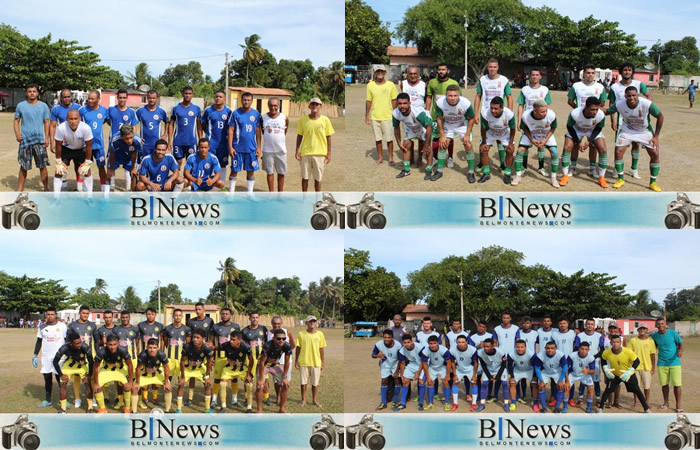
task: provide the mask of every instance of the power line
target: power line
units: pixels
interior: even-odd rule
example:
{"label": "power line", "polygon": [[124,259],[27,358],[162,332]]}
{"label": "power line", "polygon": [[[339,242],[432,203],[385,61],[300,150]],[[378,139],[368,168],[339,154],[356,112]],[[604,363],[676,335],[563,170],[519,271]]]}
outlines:
{"label": "power line", "polygon": [[196,56],[189,57],[171,58],[153,58],[131,59],[103,59],[100,61],[107,62],[135,62],[166,61],[189,60],[206,58],[221,57],[225,56],[225,54],[214,54],[216,55]]}

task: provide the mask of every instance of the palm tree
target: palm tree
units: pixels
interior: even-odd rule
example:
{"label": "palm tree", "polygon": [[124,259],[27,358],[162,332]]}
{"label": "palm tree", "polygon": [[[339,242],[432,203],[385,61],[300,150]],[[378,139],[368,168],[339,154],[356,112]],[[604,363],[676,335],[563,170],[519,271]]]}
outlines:
{"label": "palm tree", "polygon": [[122,305],[123,309],[131,311],[135,311],[142,306],[142,302],[141,298],[137,295],[135,290],[133,286],[128,286],[123,292],[117,299],[118,303]]}
{"label": "palm tree", "polygon": [[335,94],[338,89],[344,89],[345,84],[344,63],[340,61],[335,61],[330,65],[328,70],[323,74],[322,82],[324,86],[331,90],[332,87],[332,99],[331,103],[333,103],[335,99]]}
{"label": "palm tree", "polygon": [[248,86],[248,78],[250,64],[257,64],[265,57],[265,49],[262,48],[259,42],[260,36],[256,34],[252,34],[252,35],[244,39],[244,44],[238,44],[243,50],[243,59],[247,62],[246,73],[246,86]]}
{"label": "palm tree", "polygon": [[[235,265],[235,259],[231,257],[227,257],[222,264],[220,260],[218,269],[221,273],[221,280],[225,282],[225,286],[226,306],[234,310],[232,303],[236,302],[229,302],[228,295],[228,287],[240,278],[240,271]],[[238,304],[241,310],[243,305]]]}
{"label": "palm tree", "polygon": [[323,298],[323,303],[321,311],[321,318],[325,318],[324,313],[326,301],[329,300],[334,303],[339,294],[339,290],[333,278],[329,276],[326,276],[320,280],[318,290],[319,296]]}
{"label": "palm tree", "polygon": [[126,80],[134,87],[132,88],[137,88],[142,85],[152,85],[152,77],[149,71],[148,63],[142,62],[137,65],[133,73],[127,72]]}
{"label": "palm tree", "polygon": [[336,277],[333,284],[336,289],[336,294],[333,300],[333,309],[332,318],[335,319],[335,312],[336,302],[339,306],[339,310],[343,305],[344,301],[344,279],[341,277]]}
{"label": "palm tree", "polygon": [[95,281],[95,286],[90,289],[90,293],[97,294],[104,294],[106,293],[106,289],[108,285],[106,281],[104,279],[98,278]]}

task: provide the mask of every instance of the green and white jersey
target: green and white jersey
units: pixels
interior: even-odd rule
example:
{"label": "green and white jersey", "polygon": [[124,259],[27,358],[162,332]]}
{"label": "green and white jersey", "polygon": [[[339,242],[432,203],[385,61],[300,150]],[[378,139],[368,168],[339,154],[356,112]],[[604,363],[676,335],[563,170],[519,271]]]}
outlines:
{"label": "green and white jersey", "polygon": [[436,104],[436,117],[442,117],[445,128],[455,129],[466,126],[468,121],[474,117],[475,115],[471,102],[466,98],[460,96],[457,104],[453,106],[449,104],[446,97],[441,98]]}
{"label": "green and white jersey", "polygon": [[[445,96],[447,87],[451,85],[455,85],[459,87],[459,83],[455,80],[448,78],[446,81],[442,82],[437,78],[429,80],[427,87],[427,96],[432,96],[433,100],[431,108],[431,114],[434,119],[435,117],[435,106],[438,100],[439,100]],[[460,89],[460,96],[461,94],[461,87]]]}
{"label": "green and white jersey", "polygon": [[548,104],[552,103],[551,97],[549,93],[549,89],[545,86],[541,85],[536,90],[528,86],[523,87],[517,101],[517,103],[525,106],[525,111],[532,109],[535,101],[540,100],[544,100]]}
{"label": "green and white jersey", "polygon": [[567,126],[573,126],[578,134],[590,134],[595,127],[604,127],[605,115],[600,109],[593,118],[586,118],[583,112],[585,108],[581,107],[578,107],[571,112],[568,117]]}
{"label": "green and white jersey", "polygon": [[630,84],[624,85],[619,81],[610,86],[610,91],[608,100],[610,101],[611,105],[614,105],[617,101],[625,99],[625,91],[628,87],[632,86],[636,87],[639,93],[645,95],[649,92],[647,86],[643,83],[637,80],[631,80]]}
{"label": "green and white jersey", "polygon": [[425,82],[421,80],[414,86],[411,86],[407,79],[400,82],[400,88],[401,92],[407,93],[410,97],[411,105],[413,107],[418,107],[423,108],[425,105],[425,100],[427,87]]}
{"label": "green and white jersey", "polygon": [[629,108],[625,99],[617,102],[609,108],[608,113],[619,113],[622,119],[621,131],[631,133],[638,133],[648,131],[653,132],[650,119],[650,114],[656,117],[661,113],[658,107],[651,101],[645,98],[639,98],[636,108]]}
{"label": "green and white jersey", "polygon": [[485,115],[482,112],[481,119],[482,129],[486,130],[499,140],[503,139],[508,140],[510,136],[510,129],[516,129],[515,116],[513,112],[508,108],[504,108],[500,117],[496,117],[492,114],[490,108]]}
{"label": "green and white jersey", "polygon": [[505,102],[505,95],[511,95],[511,89],[509,81],[507,77],[500,75],[495,79],[491,79],[488,75],[484,75],[479,80],[477,86],[477,94],[482,94],[481,114],[485,116],[490,107],[491,100],[496,97],[504,98],[504,104]]}
{"label": "green and white jersey", "polygon": [[[543,140],[551,130],[557,128],[557,124],[556,115],[553,110],[549,109],[548,108],[547,113],[543,119],[538,119],[533,116],[533,110],[530,109],[525,111],[521,118],[521,128],[524,130],[528,130],[534,140],[539,141]],[[547,146],[556,146],[556,141],[553,134],[546,143]],[[523,134],[523,138],[525,138],[529,141],[524,133]]]}
{"label": "green and white jersey", "polygon": [[577,107],[581,107],[585,106],[586,100],[590,97],[597,97],[603,103],[607,98],[607,94],[603,85],[597,82],[587,85],[582,81],[574,83],[568,93],[568,98],[574,101]]}
{"label": "green and white jersey", "polygon": [[404,124],[405,129],[410,130],[415,136],[421,136],[425,128],[429,126],[436,128],[437,126],[426,110],[422,107],[413,107],[412,104],[408,115],[404,115],[398,108],[394,109],[392,115],[392,121],[393,127],[399,127],[400,123]]}

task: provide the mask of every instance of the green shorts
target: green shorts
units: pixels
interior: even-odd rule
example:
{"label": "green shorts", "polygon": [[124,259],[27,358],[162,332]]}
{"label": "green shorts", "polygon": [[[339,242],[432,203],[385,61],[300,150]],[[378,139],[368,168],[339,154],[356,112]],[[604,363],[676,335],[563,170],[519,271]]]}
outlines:
{"label": "green shorts", "polygon": [[681,374],[682,370],[680,365],[676,366],[658,366],[657,369],[659,374],[659,378],[661,386],[666,386],[670,383],[675,387],[679,387],[682,385],[681,381],[682,379]]}

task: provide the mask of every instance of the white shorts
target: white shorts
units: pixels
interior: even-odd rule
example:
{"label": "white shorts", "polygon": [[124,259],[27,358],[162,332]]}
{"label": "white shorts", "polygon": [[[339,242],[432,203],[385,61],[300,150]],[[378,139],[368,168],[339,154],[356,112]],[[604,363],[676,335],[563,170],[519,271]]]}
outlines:
{"label": "white shorts", "polygon": [[542,373],[542,378],[546,385],[547,384],[551,381],[552,379],[555,383],[558,382],[560,378],[560,374],[550,374]]}
{"label": "white shorts", "polygon": [[618,135],[615,146],[620,147],[626,147],[633,143],[633,142],[637,142],[644,146],[648,148],[652,147],[650,142],[653,137],[653,133],[647,130],[640,132],[634,132],[621,130]]}
{"label": "white shorts", "polygon": [[442,368],[438,370],[434,370],[433,368],[429,367],[428,370],[429,370],[429,374],[431,379],[435,380],[439,377],[440,379],[444,379],[446,377],[446,373],[447,373],[446,367],[442,367]]}
{"label": "white shorts", "polygon": [[569,374],[569,382],[572,387],[575,383],[580,381],[584,386],[592,386],[593,384],[593,379],[591,374],[583,374],[579,376],[575,376],[574,374]]}
{"label": "white shorts", "polygon": [[474,375],[473,366],[470,366],[471,370],[464,372],[458,369],[456,373],[459,380],[461,380],[465,378],[466,377],[471,383],[471,380]]}
{"label": "white shorts", "polygon": [[[520,139],[519,146],[525,147],[529,147],[533,145],[529,138],[528,139],[527,135],[523,134]],[[552,135],[545,145],[547,147],[555,147],[557,144],[554,135]]]}
{"label": "white shorts", "polygon": [[533,369],[529,369],[531,370],[524,371],[520,371],[514,370],[513,375],[514,373],[514,379],[517,383],[519,380],[524,379],[528,382],[532,380],[534,371]]}
{"label": "white shorts", "polygon": [[398,366],[398,360],[393,363],[395,364],[390,364],[386,361],[382,361],[380,366],[381,378],[393,377],[394,372],[395,373]]}
{"label": "white shorts", "polygon": [[[445,136],[449,139],[453,139],[457,134],[462,140],[467,133],[467,127],[466,125],[458,127],[452,127],[445,125],[444,128]],[[470,141],[471,139],[471,133],[470,135]]]}
{"label": "white shorts", "polygon": [[592,377],[594,383],[599,383],[601,380],[601,362],[600,358],[596,358],[595,363],[595,372]]}
{"label": "white shorts", "polygon": [[41,366],[40,373],[44,374],[45,373],[49,373],[58,374],[55,370],[53,365],[53,361],[54,357],[46,357],[42,356],[41,359]]}
{"label": "white shorts", "polygon": [[496,135],[491,132],[491,130],[487,130],[486,133],[486,143],[487,145],[491,145],[495,142],[497,141],[501,143],[504,147],[508,145],[509,143],[510,135],[509,133],[505,135]]}
{"label": "white shorts", "polygon": [[287,172],[287,152],[263,152],[262,157],[262,166],[263,170],[269,174],[277,173],[284,176]]}
{"label": "white shorts", "polygon": [[300,369],[301,385],[308,385],[310,380],[312,386],[318,386],[320,382],[321,372],[321,368],[312,366],[301,366]]}
{"label": "white shorts", "polygon": [[[586,137],[589,141],[591,136],[593,130],[592,130],[588,132],[584,132],[577,129],[576,128],[576,132],[579,139],[579,141],[584,137]],[[597,135],[596,140],[604,137],[603,132],[602,131]],[[567,132],[565,136],[571,139],[572,139],[571,135]]]}
{"label": "white shorts", "polygon": [[322,178],[325,166],[325,160],[326,156],[320,155],[309,155],[307,156],[302,156],[300,161],[301,167],[301,173],[302,179],[307,180],[311,177],[316,181],[322,181]]}
{"label": "white shorts", "polygon": [[412,130],[407,127],[404,127],[404,140],[408,140],[417,139],[424,141],[426,140],[426,132],[425,128],[422,128],[420,134],[419,134]]}
{"label": "white shorts", "polygon": [[420,367],[421,366],[410,364],[404,368],[404,370],[403,377],[408,379],[410,380],[414,378]]}

